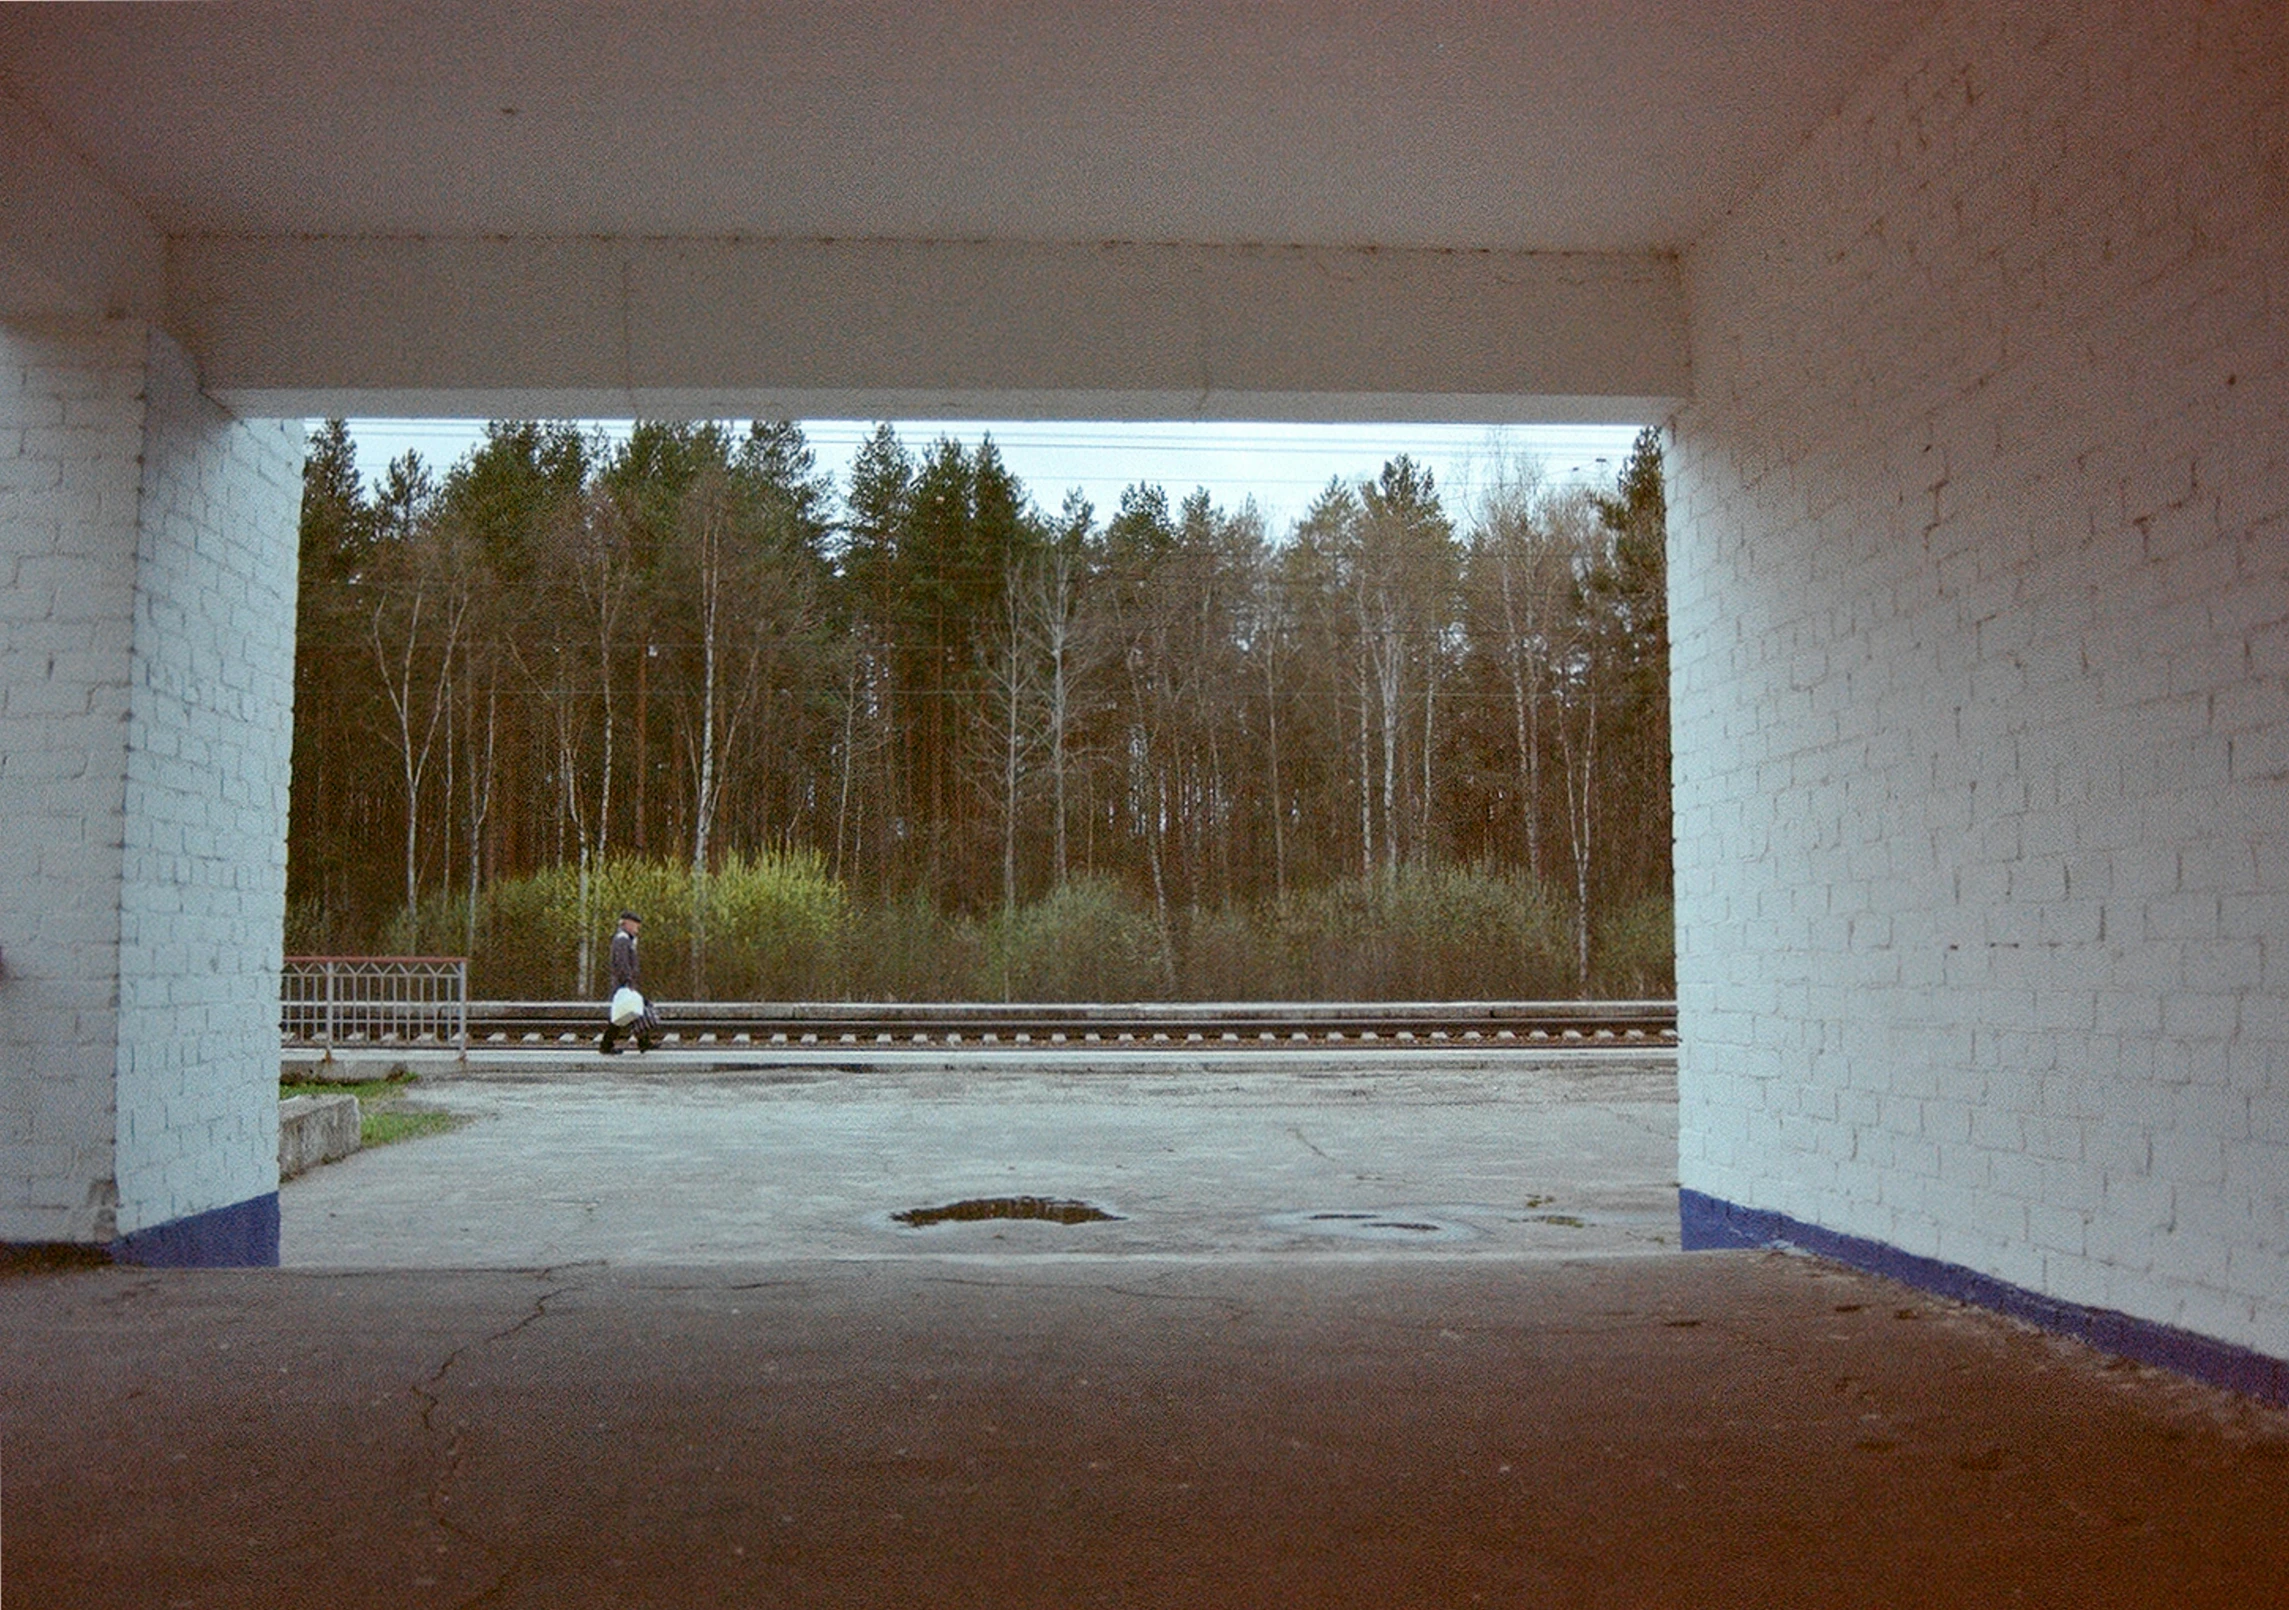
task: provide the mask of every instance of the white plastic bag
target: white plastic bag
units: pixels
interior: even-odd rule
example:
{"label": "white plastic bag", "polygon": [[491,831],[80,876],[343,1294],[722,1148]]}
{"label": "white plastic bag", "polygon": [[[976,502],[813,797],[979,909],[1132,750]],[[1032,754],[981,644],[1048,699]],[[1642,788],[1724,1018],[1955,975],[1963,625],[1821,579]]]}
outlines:
{"label": "white plastic bag", "polygon": [[645,1000],[634,987],[622,987],[615,992],[611,999],[609,1009],[610,1020],[615,1027],[626,1028],[634,1024],[645,1012]]}

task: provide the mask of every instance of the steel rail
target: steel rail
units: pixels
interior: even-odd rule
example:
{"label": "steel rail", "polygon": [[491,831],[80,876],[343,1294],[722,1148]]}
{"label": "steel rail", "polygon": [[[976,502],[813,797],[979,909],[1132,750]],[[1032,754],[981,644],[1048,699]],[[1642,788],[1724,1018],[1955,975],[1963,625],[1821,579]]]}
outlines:
{"label": "steel rail", "polygon": [[[1675,1003],[1664,1001],[1511,1001],[1323,1003],[1083,1003],[657,1002],[666,1045],[960,1046],[965,1049],[1152,1048],[1211,1045],[1375,1048],[1523,1044],[1629,1048],[1671,1046],[1677,1042]],[[468,1008],[469,1044],[490,1049],[550,1049],[594,1038],[602,1028],[602,1006],[595,1001],[472,1001]]]}

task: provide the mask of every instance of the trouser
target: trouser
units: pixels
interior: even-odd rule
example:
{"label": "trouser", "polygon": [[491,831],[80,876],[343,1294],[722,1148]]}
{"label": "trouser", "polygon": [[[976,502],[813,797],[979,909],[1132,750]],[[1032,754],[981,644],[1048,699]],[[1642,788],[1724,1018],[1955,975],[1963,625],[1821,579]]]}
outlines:
{"label": "trouser", "polygon": [[599,1049],[606,1054],[614,1054],[618,1040],[624,1036],[635,1039],[639,1051],[651,1049],[659,1033],[659,1022],[648,1003],[643,1013],[632,1023],[624,1026],[608,1021],[599,1041]]}

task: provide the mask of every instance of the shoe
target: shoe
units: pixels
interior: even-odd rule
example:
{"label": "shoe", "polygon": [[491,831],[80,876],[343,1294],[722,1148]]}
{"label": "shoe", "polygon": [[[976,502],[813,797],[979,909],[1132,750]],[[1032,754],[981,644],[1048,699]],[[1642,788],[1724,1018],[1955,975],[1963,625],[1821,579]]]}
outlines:
{"label": "shoe", "polygon": [[654,1048],[655,1042],[649,1038],[640,1037],[637,1041],[637,1049],[641,1052],[647,1052]]}
{"label": "shoe", "polygon": [[608,1040],[599,1042],[599,1050],[601,1054],[608,1055],[620,1054],[620,1048]]}

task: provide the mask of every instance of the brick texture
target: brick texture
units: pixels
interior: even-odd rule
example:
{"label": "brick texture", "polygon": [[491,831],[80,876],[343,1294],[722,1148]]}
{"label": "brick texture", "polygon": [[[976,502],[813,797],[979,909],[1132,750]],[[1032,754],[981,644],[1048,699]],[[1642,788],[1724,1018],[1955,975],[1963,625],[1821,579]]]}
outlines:
{"label": "brick texture", "polygon": [[0,1239],[105,1240],[115,1231],[114,1145],[119,926],[117,904],[123,837],[145,335],[140,324],[70,328],[0,327],[0,646],[0,888],[0,964]]}
{"label": "brick texture", "polygon": [[10,892],[0,915],[0,1239],[100,1241],[251,1199],[276,1186],[275,1024],[288,760],[299,438],[290,425],[237,423],[199,396],[191,365],[171,343],[130,320],[0,330],[0,686],[0,867]]}
{"label": "brick texture", "polygon": [[2289,11],[2269,2],[1951,5],[1689,256],[1696,400],[1672,425],[1672,608],[1683,1061],[1680,1176],[1688,1187],[2082,1302],[2289,1357],[2289,737]]}
{"label": "brick texture", "polygon": [[277,1025],[290,761],[301,448],[298,424],[238,422],[198,394],[193,368],[172,342],[154,335],[149,348],[122,879],[118,1174],[122,1233],[243,1201],[277,1187]]}

